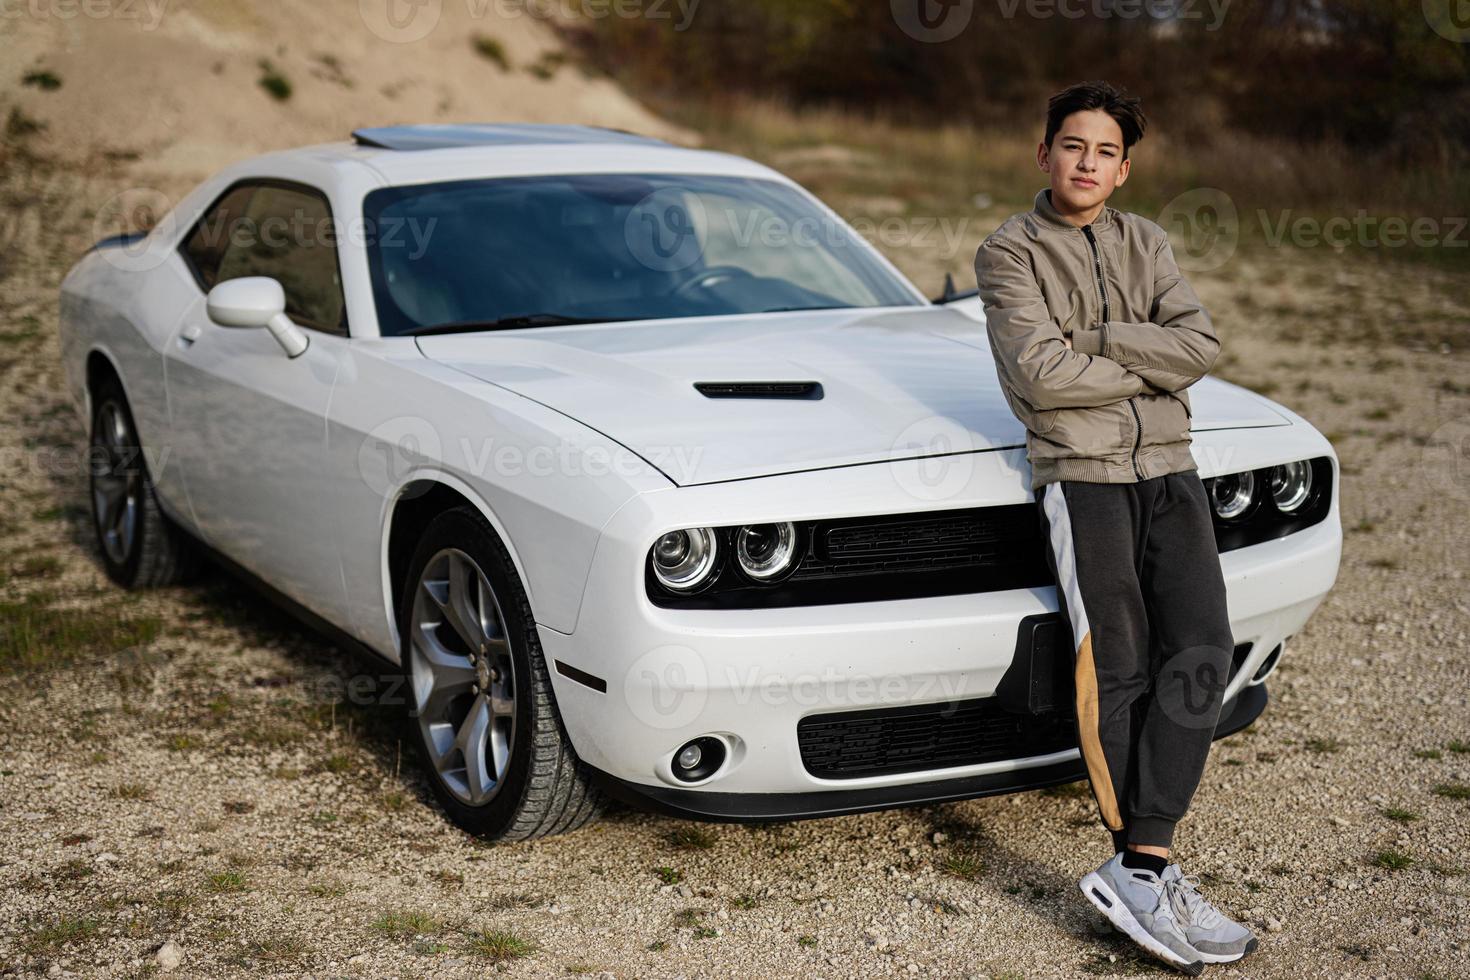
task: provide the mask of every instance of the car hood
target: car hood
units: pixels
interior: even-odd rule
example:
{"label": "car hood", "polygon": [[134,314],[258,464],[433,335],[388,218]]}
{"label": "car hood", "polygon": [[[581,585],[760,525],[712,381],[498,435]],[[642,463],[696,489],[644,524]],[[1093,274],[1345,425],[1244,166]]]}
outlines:
{"label": "car hood", "polygon": [[[907,309],[845,310],[627,322],[420,337],[417,344],[425,356],[480,380],[509,389],[590,426],[642,456],[682,486],[855,464],[1025,446],[1025,429],[1013,415],[999,386],[984,324],[956,311],[937,306]],[[1291,424],[1262,398],[1226,382],[1206,377],[1190,388],[1194,431]],[[815,381],[821,385],[821,398],[710,397],[695,388],[697,382]]]}

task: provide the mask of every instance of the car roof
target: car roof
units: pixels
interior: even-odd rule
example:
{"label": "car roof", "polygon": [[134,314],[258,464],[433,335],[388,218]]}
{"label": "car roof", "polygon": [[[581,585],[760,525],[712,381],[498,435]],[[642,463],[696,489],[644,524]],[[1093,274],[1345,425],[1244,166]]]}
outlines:
{"label": "car roof", "polygon": [[358,145],[397,151],[417,151],[478,146],[486,146],[606,143],[668,145],[665,141],[617,129],[578,125],[519,123],[487,123],[481,124],[413,125],[356,129],[351,135]]}
{"label": "car roof", "polygon": [[217,176],[229,181],[267,173],[362,192],[372,187],[412,185],[454,180],[581,173],[692,173],[746,177],[791,183],[788,176],[737,154],[686,147],[624,131],[593,126],[522,123],[489,123],[365,128],[356,130],[352,139],[274,152],[239,162]]}

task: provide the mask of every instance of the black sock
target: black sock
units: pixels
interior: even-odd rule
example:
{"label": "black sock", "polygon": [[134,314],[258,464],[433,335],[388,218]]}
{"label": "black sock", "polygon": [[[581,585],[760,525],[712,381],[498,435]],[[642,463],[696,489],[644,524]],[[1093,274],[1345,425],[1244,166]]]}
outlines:
{"label": "black sock", "polygon": [[1127,833],[1126,828],[1122,830],[1110,831],[1115,852],[1124,852],[1127,848]]}
{"label": "black sock", "polygon": [[1147,870],[1158,876],[1162,876],[1169,861],[1164,857],[1132,850],[1124,850],[1122,862],[1124,867],[1141,870]]}

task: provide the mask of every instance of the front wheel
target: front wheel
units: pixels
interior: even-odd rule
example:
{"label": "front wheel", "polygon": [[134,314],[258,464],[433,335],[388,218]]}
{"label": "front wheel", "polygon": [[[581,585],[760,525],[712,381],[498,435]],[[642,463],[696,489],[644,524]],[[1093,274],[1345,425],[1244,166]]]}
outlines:
{"label": "front wheel", "polygon": [[447,511],[430,522],[411,561],[399,610],[403,662],[408,681],[410,735],[418,746],[436,798],[454,823],[475,835],[500,840],[526,839],[574,830],[597,816],[602,800],[572,748],[558,714],[529,604],[504,544],[480,514],[468,507]]}
{"label": "front wheel", "polygon": [[200,559],[194,542],[163,513],[157,501],[134,421],[120,384],[114,378],[103,381],[93,393],[93,410],[89,449],[91,510],[99,548],[106,572],[112,580],[129,589],[181,584],[195,575]]}

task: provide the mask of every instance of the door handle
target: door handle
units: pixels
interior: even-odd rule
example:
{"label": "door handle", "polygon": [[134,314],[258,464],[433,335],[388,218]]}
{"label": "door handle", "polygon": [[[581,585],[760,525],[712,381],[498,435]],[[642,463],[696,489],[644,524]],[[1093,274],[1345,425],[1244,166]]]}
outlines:
{"label": "door handle", "polygon": [[196,324],[188,324],[180,331],[179,338],[179,343],[182,348],[189,348],[201,335],[201,328]]}

